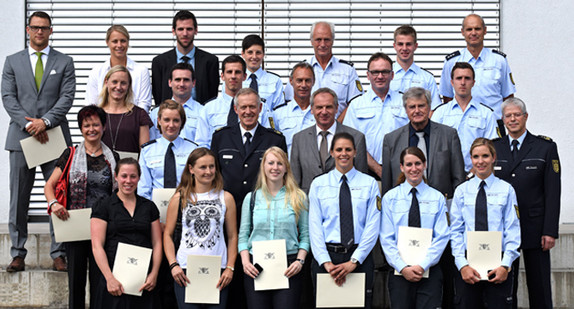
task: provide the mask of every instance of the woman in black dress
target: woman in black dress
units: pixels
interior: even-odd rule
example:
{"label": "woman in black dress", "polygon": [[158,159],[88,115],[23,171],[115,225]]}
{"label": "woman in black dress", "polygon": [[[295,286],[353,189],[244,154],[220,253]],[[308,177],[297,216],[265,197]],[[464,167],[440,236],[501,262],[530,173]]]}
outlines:
{"label": "woman in black dress", "polygon": [[[98,285],[97,296],[91,308],[104,308],[108,309],[117,308],[135,308],[139,309],[150,308],[158,308],[158,298],[154,290],[157,278],[162,255],[161,227],[159,221],[159,211],[154,203],[135,194],[141,171],[138,162],[132,158],[124,158],[117,163],[116,170],[116,179],[119,191],[101,202],[93,209],[91,223],[92,248],[96,262],[102,274],[101,280]],[[117,248],[119,242],[153,249],[151,263],[146,280],[140,289],[142,296],[126,295],[121,283],[116,279],[112,273],[113,266]]]}

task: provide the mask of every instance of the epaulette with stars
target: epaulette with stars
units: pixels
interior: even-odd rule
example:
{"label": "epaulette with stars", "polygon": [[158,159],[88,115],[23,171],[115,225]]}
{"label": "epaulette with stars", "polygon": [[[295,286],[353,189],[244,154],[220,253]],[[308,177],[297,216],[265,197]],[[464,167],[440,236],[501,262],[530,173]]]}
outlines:
{"label": "epaulette with stars", "polygon": [[449,60],[455,57],[460,55],[461,54],[460,51],[456,51],[452,53],[447,55],[445,58],[447,59],[445,60]]}

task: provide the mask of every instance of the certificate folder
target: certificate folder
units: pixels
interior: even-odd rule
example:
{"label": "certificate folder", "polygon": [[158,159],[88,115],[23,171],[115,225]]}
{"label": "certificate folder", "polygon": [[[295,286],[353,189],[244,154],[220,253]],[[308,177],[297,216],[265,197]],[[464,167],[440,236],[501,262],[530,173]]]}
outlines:
{"label": "certificate folder", "polygon": [[59,158],[67,146],[61,127],[58,126],[46,131],[49,140],[44,144],[40,143],[36,138],[32,136],[21,140],[20,142],[28,167],[32,168]]}
{"label": "certificate folder", "polygon": [[187,259],[187,268],[186,270],[187,276],[190,281],[187,285],[185,291],[185,302],[188,303],[215,304],[219,304],[220,292],[218,288],[216,287],[221,275],[221,256],[211,256],[189,255]]}
{"label": "certificate folder", "polygon": [[[422,260],[426,257],[427,252],[431,245],[432,241],[432,229],[411,227],[405,226],[400,226],[398,230],[397,245],[401,259],[408,265],[419,265]],[[429,274],[428,268],[423,274],[423,278],[428,278]],[[395,275],[401,275],[396,269],[395,271]]]}
{"label": "certificate folder", "polygon": [[365,283],[366,277],[365,273],[351,273],[347,274],[345,283],[341,286],[338,286],[330,274],[321,274],[317,274],[317,308],[339,308],[343,307],[352,308],[363,308],[365,305]]}
{"label": "certificate folder", "polygon": [[470,267],[474,268],[479,273],[482,280],[488,280],[488,271],[495,269],[501,265],[502,241],[502,233],[499,231],[467,231],[467,259]]}
{"label": "certificate folder", "polygon": [[90,224],[90,220],[92,209],[90,208],[83,209],[69,210],[68,209],[69,217],[66,221],[60,220],[53,212],[51,215],[55,238],[56,242],[65,242],[89,240],[91,239]]}
{"label": "certificate folder", "polygon": [[288,289],[289,287],[289,283],[288,279],[284,274],[287,268],[287,264],[286,243],[284,239],[280,239],[280,240],[256,241],[252,243],[253,263],[258,263],[264,270],[254,279],[254,287],[255,291],[265,290]]}
{"label": "certificate folder", "polygon": [[117,248],[116,255],[112,273],[117,280],[122,284],[125,294],[140,296],[143,294],[139,290],[144,283],[147,276],[152,253],[152,249],[123,243],[119,242]]}

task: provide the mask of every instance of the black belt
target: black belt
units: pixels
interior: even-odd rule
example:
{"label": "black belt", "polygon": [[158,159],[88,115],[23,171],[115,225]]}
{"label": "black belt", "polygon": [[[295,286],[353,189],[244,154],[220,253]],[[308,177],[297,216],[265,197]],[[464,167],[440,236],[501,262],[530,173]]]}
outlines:
{"label": "black belt", "polygon": [[327,251],[337,253],[347,253],[354,252],[354,250],[359,246],[356,244],[352,245],[351,247],[347,248],[341,244],[326,243],[326,245]]}

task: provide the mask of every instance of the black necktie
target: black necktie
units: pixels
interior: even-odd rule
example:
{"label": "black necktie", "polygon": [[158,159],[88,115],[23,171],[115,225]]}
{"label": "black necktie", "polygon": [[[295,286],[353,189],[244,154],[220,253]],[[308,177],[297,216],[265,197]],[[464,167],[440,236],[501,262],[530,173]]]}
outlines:
{"label": "black necktie", "polygon": [[480,182],[480,188],[477,195],[476,199],[475,212],[475,231],[488,231],[488,227],[487,204],[487,200],[485,191],[484,187],[485,185],[485,181]]}
{"label": "black necktie", "polygon": [[180,58],[182,59],[184,63],[189,64],[189,62],[191,59],[190,57],[184,56]]}
{"label": "black necktie", "polygon": [[234,99],[232,99],[227,119],[227,126],[232,126],[238,123],[238,116],[234,109]]}
{"label": "black necktie", "polygon": [[516,160],[518,153],[518,148],[519,142],[515,139],[513,139],[512,142],[512,152],[511,150],[513,160]]}
{"label": "black necktie", "polygon": [[257,92],[258,92],[258,88],[257,77],[253,72],[250,76],[251,79],[250,88]]}
{"label": "black necktie", "polygon": [[246,155],[249,151],[251,144],[251,140],[252,134],[249,132],[245,132],[244,136],[246,137],[246,140],[244,144],[245,152]]}
{"label": "black necktie", "polygon": [[347,248],[350,248],[354,243],[354,228],[352,206],[352,202],[350,189],[347,183],[347,179],[345,175],[341,176],[342,182],[340,188],[339,202],[340,212],[340,224],[341,244]]}
{"label": "black necktie", "polygon": [[164,166],[164,188],[176,188],[176,171],[175,156],[172,147],[175,145],[172,143],[170,143],[167,150],[165,155]]}
{"label": "black necktie", "polygon": [[413,187],[410,191],[412,195],[412,199],[411,206],[409,211],[408,224],[409,227],[421,227],[421,220],[420,215],[419,204],[418,200],[416,196],[417,190]]}

